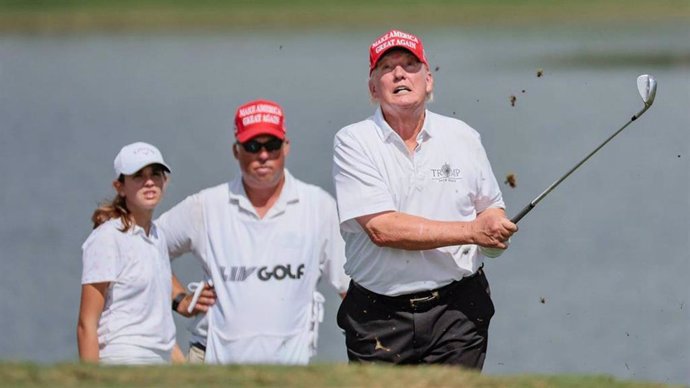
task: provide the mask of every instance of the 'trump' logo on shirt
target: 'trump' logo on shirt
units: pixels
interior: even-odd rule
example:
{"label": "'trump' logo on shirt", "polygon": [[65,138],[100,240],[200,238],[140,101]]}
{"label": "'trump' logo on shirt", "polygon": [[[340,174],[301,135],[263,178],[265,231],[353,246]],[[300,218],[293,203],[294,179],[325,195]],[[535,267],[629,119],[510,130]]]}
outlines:
{"label": "'trump' logo on shirt", "polygon": [[249,267],[244,266],[220,267],[221,275],[224,281],[244,281],[256,272],[257,278],[262,281],[268,281],[272,279],[281,281],[287,278],[290,279],[300,279],[304,274],[305,264],[299,264],[296,269],[293,270],[291,263],[286,265],[277,265],[272,268],[266,266],[260,267],[253,266]]}
{"label": "'trump' logo on shirt", "polygon": [[461,174],[460,169],[453,169],[448,163],[444,163],[440,169],[430,169],[432,176],[432,180],[439,182],[454,182],[461,179]]}

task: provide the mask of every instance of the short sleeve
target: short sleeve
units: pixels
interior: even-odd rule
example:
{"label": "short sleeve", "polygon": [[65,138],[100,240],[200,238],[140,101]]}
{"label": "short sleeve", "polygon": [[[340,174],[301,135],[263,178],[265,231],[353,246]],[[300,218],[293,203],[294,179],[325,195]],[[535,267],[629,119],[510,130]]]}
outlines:
{"label": "short sleeve", "polygon": [[120,250],[115,233],[122,233],[113,228],[107,228],[107,225],[103,225],[92,233],[82,247],[82,257],[83,267],[81,283],[86,284],[108,282],[112,282],[116,280],[121,268],[121,257]]}
{"label": "short sleeve", "polygon": [[362,216],[392,210],[397,210],[389,189],[380,172],[366,153],[364,146],[354,138],[344,129],[339,132],[335,139],[334,146],[334,155],[333,174],[337,197],[337,207],[340,221],[345,226],[346,221]]}
{"label": "short sleeve", "polygon": [[193,252],[199,245],[200,241],[200,236],[204,234],[203,207],[201,201],[200,194],[196,194],[188,197],[162,215],[156,220],[156,224],[162,231],[164,235],[170,257],[175,258],[189,252]]}

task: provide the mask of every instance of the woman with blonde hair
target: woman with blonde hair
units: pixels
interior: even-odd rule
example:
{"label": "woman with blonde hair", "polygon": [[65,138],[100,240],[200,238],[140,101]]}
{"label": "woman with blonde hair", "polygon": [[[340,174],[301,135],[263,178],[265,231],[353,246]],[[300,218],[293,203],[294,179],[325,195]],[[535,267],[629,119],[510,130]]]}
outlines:
{"label": "woman with blonde hair", "polygon": [[152,221],[154,210],[163,197],[167,183],[167,175],[170,171],[159,150],[150,144],[139,142],[123,147],[116,157],[114,163],[116,177],[113,183],[116,194],[113,200],[98,207],[91,216],[95,228],[82,246],[83,254],[82,293],[77,332],[79,354],[82,361],[115,364],[142,364],[169,363],[175,342],[175,328],[170,307],[172,291],[170,262],[164,236]]}

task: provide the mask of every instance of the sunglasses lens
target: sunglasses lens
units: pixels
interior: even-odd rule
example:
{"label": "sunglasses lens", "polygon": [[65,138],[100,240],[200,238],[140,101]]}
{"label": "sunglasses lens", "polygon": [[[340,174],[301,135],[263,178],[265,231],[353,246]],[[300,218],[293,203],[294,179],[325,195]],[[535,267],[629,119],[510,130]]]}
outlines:
{"label": "sunglasses lens", "polygon": [[261,143],[252,140],[241,144],[245,151],[252,153],[256,153],[260,151],[261,147]]}
{"label": "sunglasses lens", "polygon": [[273,152],[281,148],[283,143],[283,140],[276,138],[272,139],[263,143],[256,140],[252,140],[242,143],[241,144],[245,151],[252,153],[259,153],[263,147],[268,152]]}
{"label": "sunglasses lens", "polygon": [[276,138],[274,138],[263,144],[263,145],[269,153],[270,152],[276,151],[282,147],[283,141],[283,140]]}

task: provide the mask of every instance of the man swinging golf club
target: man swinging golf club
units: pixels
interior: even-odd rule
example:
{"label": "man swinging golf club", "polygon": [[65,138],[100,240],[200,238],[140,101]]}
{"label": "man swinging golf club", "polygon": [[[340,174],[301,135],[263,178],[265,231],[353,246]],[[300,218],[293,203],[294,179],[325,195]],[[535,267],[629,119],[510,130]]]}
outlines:
{"label": "man swinging golf club", "polygon": [[480,247],[506,249],[506,241],[518,229],[505,215],[502,195],[477,132],[462,121],[426,111],[426,103],[433,90],[434,80],[426,58],[421,40],[415,35],[393,29],[374,41],[370,48],[369,92],[378,107],[372,117],[341,129],[335,137],[334,176],[342,234],[346,242],[346,272],[353,280],[338,313],[338,324],[345,331],[348,356],[351,361],[374,361],[400,364],[442,363],[481,369],[485,360],[489,322],[494,312],[487,281],[482,269],[484,256]]}

